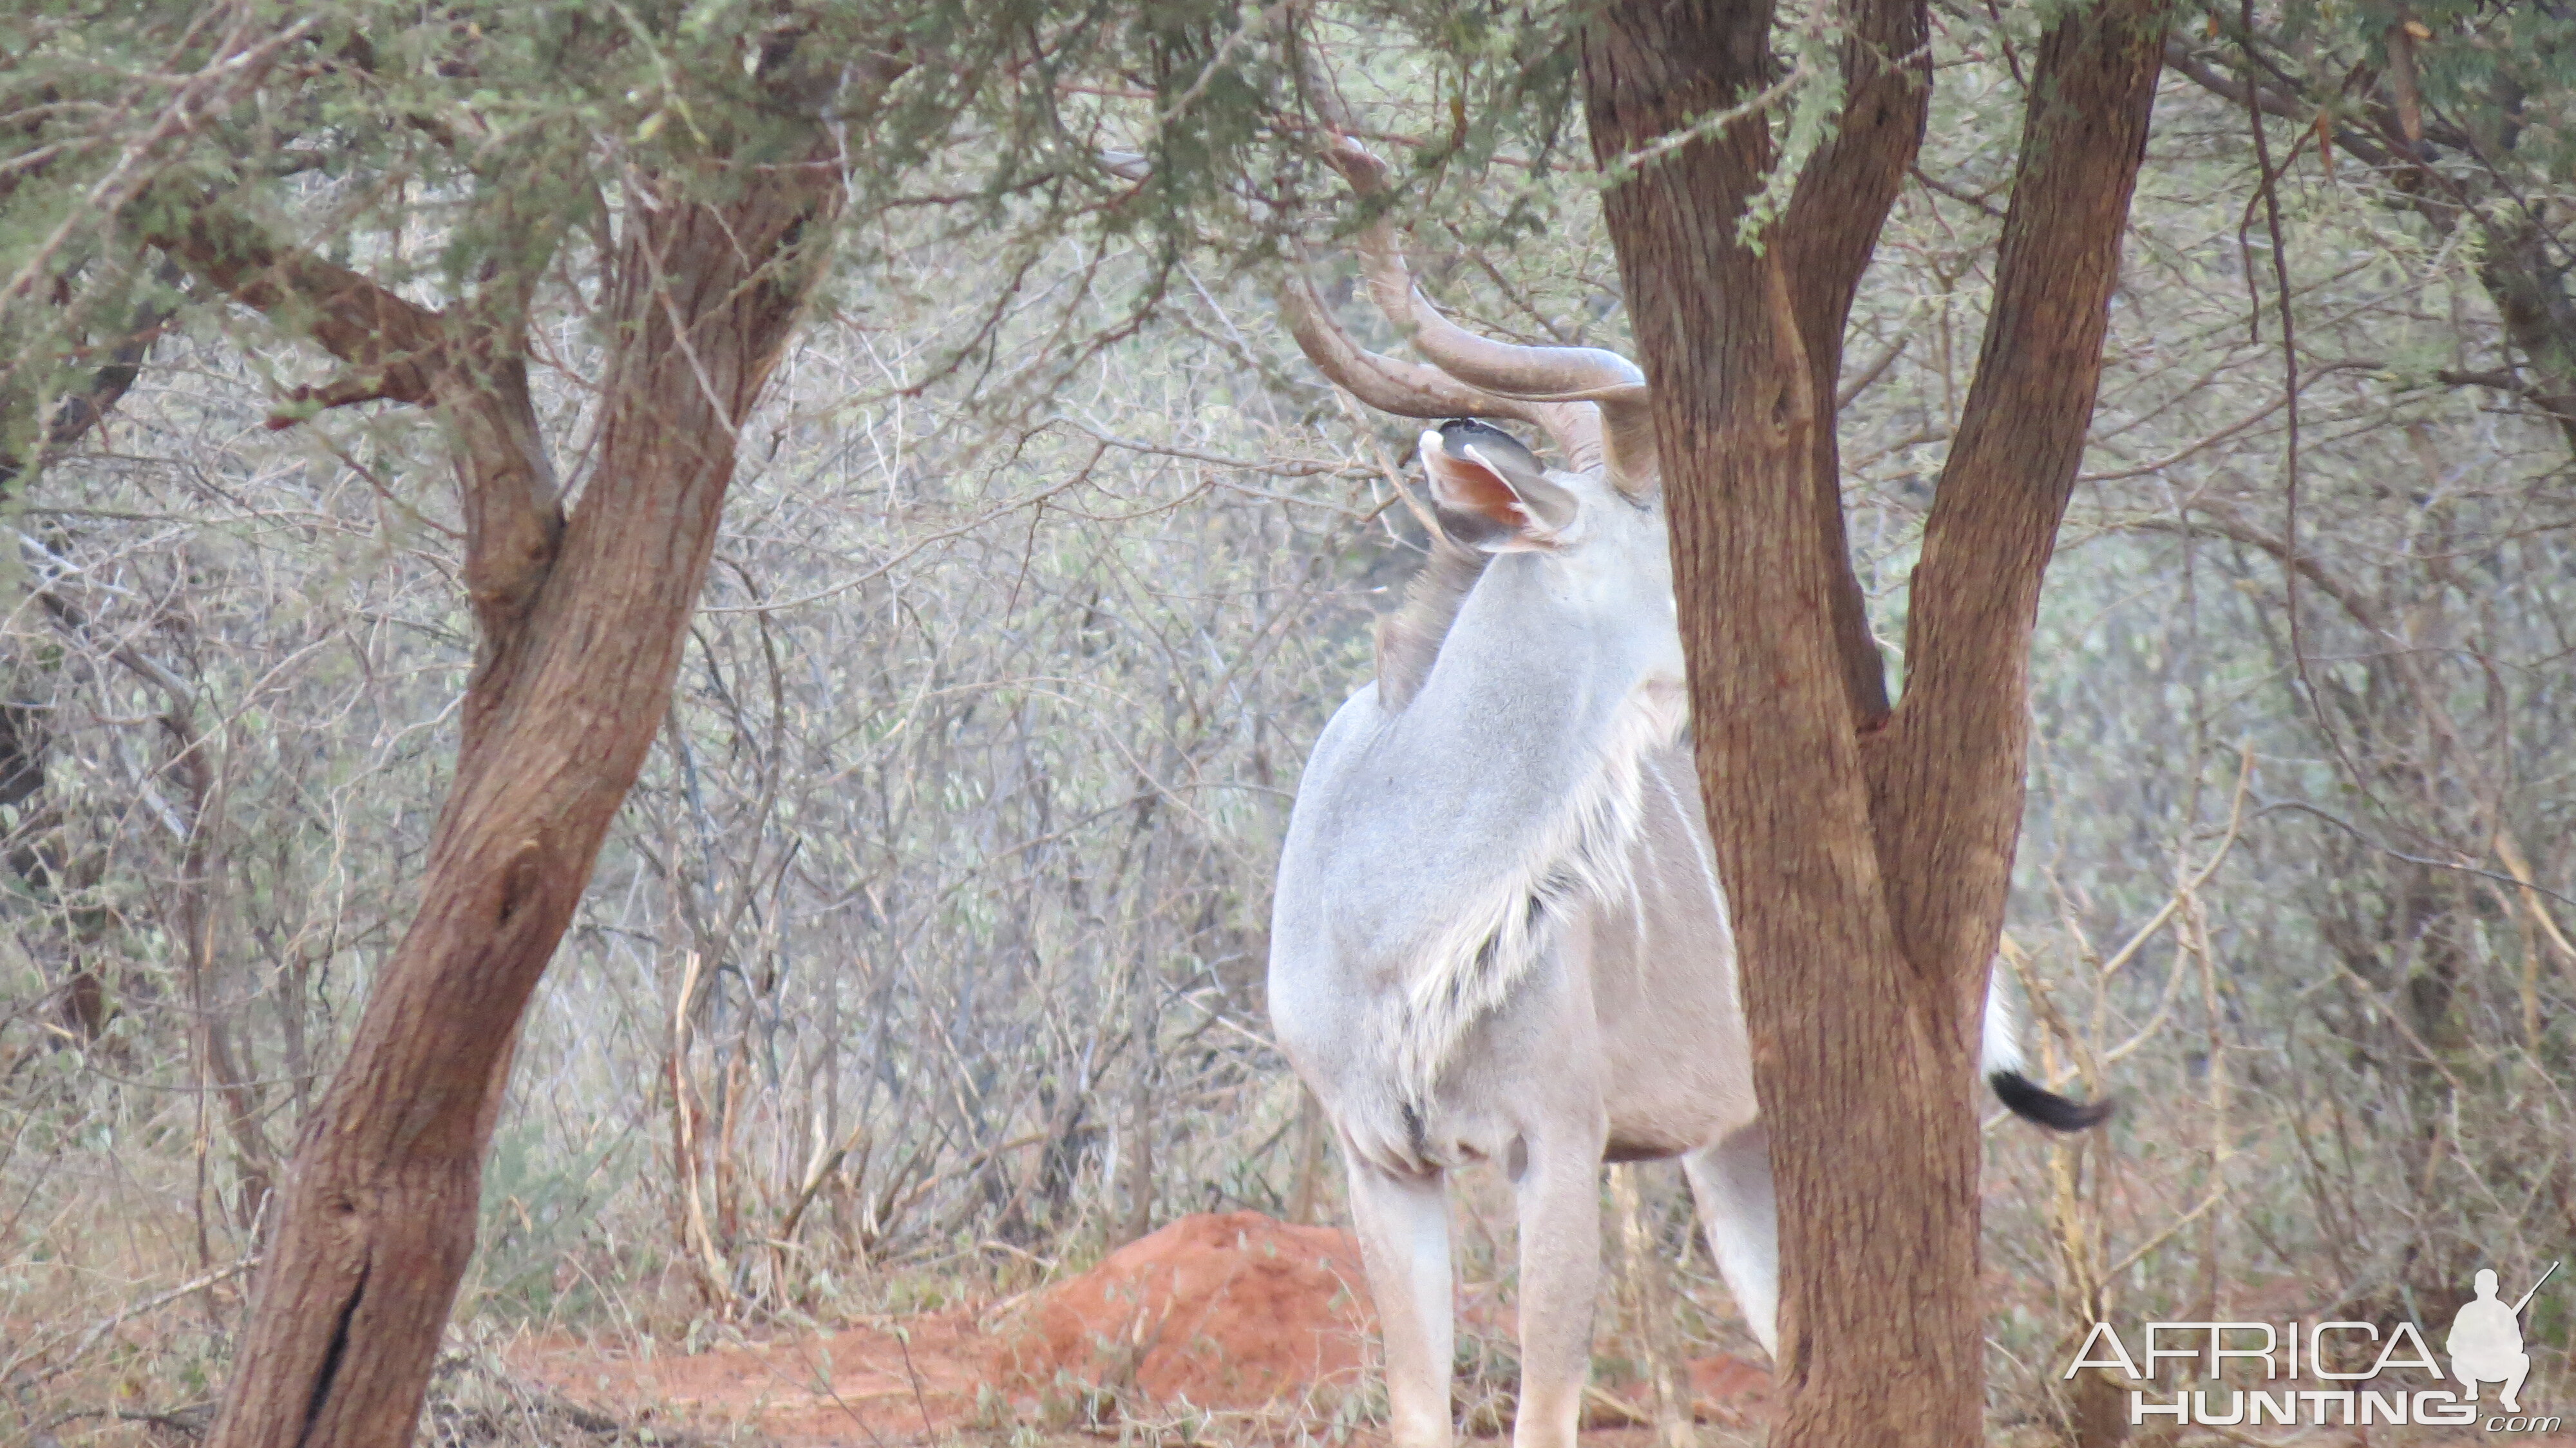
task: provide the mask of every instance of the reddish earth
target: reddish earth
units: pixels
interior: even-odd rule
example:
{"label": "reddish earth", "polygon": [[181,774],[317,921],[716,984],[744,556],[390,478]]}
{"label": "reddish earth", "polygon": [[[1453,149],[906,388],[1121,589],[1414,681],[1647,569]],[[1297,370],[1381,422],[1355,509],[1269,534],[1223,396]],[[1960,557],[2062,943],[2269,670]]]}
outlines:
{"label": "reddish earth", "polygon": [[722,1433],[746,1428],[775,1443],[805,1448],[931,1437],[974,1419],[980,1391],[989,1381],[989,1346],[967,1311],[910,1316],[827,1334],[782,1337],[686,1354],[666,1344],[610,1345],[544,1341],[511,1355],[515,1368],[568,1400],[621,1421]]}
{"label": "reddish earth", "polygon": [[1738,1427],[1769,1423],[1774,1418],[1770,1401],[1771,1376],[1767,1368],[1738,1357],[1723,1354],[1690,1362],[1687,1366],[1697,1421]]}
{"label": "reddish earth", "polygon": [[[1157,1419],[1195,1409],[1254,1415],[1243,1427],[1286,1427],[1305,1414],[1329,1415],[1361,1382],[1373,1325],[1356,1245],[1345,1231],[1293,1226],[1244,1212],[1187,1217],[1120,1250],[1096,1266],[991,1315],[958,1309],[686,1354],[651,1344],[622,1347],[545,1340],[512,1355],[517,1369],[568,1400],[625,1421],[717,1432],[747,1430],[788,1448],[873,1447],[971,1426],[1031,1420],[1061,1427],[1118,1417]],[[1742,1427],[1768,1421],[1769,1374],[1743,1359],[1721,1356],[1690,1364],[1700,1421]]]}
{"label": "reddish earth", "polygon": [[1346,1231],[1286,1225],[1256,1212],[1188,1216],[1117,1251],[1094,1269],[1046,1290],[1005,1324],[998,1362],[1008,1391],[1059,1412],[1083,1394],[1106,1391],[1162,1408],[1191,1407],[1238,1411],[1280,1411],[1323,1404],[1316,1399],[1356,1390],[1371,1318],[1357,1245]]}

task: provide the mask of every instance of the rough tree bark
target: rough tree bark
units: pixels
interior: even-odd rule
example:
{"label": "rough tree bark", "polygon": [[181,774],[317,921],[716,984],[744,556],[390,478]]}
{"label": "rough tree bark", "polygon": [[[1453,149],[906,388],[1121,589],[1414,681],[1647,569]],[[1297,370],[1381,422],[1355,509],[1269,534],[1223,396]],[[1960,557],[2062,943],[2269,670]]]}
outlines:
{"label": "rough tree bark", "polygon": [[451,788],[426,861],[418,914],[375,986],[343,1065],[308,1120],[282,1184],[282,1215],[210,1439],[215,1448],[388,1448],[408,1441],[475,1230],[480,1174],[522,1013],[583,892],[606,831],[638,773],[664,712],[734,466],[736,437],[805,305],[844,195],[840,158],[822,118],[834,62],[803,75],[784,36],[760,57],[771,112],[753,135],[718,135],[701,149],[632,160],[622,232],[602,266],[600,332],[610,343],[595,461],[569,518],[529,392],[524,355],[527,306],[563,218],[538,206],[508,223],[491,282],[444,313],[417,306],[360,274],[268,240],[213,198],[156,207],[143,236],[239,303],[289,318],[350,367],[348,381],[315,394],[324,405],[386,397],[433,408],[446,431],[468,526],[464,575],[481,631]]}
{"label": "rough tree bark", "polygon": [[2040,584],[2090,423],[2110,293],[2161,59],[2162,0],[2104,0],[2063,10],[2039,47],[1988,332],[1914,576],[1903,697],[1891,711],[1844,544],[1831,418],[1846,311],[1924,126],[1923,6],[1910,0],[1855,0],[1845,6],[1848,125],[1810,160],[1783,215],[1748,246],[1737,228],[1776,158],[1764,117],[1736,121],[1618,177],[1620,158],[1739,102],[1769,80],[1767,0],[1610,0],[1586,20],[1582,62],[1594,150],[1612,181],[1604,205],[1655,410],[1701,779],[1747,965],[1744,987],[1782,1206],[1781,1445],[1967,1444],[1982,1440],[1982,1314],[1978,1297],[1974,1011],[1999,934],[2023,796],[2027,655]]}

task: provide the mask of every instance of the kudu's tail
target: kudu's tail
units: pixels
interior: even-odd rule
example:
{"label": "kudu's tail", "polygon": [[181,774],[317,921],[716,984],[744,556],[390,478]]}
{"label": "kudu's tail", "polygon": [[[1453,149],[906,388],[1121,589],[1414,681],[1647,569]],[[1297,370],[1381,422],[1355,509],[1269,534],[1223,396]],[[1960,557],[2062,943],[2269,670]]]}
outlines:
{"label": "kudu's tail", "polygon": [[2004,1106],[2022,1118],[2053,1131],[2071,1133],[2095,1127],[2112,1115],[2117,1103],[2110,1099],[2086,1102],[2052,1092],[2016,1070],[1998,1070],[1987,1074],[1988,1083]]}
{"label": "kudu's tail", "polygon": [[2001,1103],[2014,1114],[2050,1130],[2069,1133],[2089,1129],[2108,1119],[2116,1107],[2115,1099],[2084,1102],[2048,1090],[2027,1076],[2018,1038],[2018,1027],[2005,992],[1989,985],[1982,1037],[1981,1070]]}

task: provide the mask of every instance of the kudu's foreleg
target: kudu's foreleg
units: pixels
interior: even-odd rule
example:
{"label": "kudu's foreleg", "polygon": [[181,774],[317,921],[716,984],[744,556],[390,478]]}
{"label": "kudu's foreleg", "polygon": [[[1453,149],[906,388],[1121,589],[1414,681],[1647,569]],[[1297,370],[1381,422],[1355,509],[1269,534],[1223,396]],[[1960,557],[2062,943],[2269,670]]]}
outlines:
{"label": "kudu's foreleg", "polygon": [[1684,1169],[1700,1213],[1713,1256],[1750,1327],[1768,1353],[1777,1354],[1778,1253],[1777,1208],[1765,1129],[1759,1123],[1683,1158]]}
{"label": "kudu's foreleg", "polygon": [[1599,1276],[1601,1147],[1598,1140],[1548,1145],[1533,1143],[1524,1167],[1514,1180],[1518,1200],[1520,1269],[1519,1304],[1520,1385],[1512,1448],[1572,1448],[1590,1365],[1592,1319]]}
{"label": "kudu's foreleg", "polygon": [[1446,1448],[1451,1439],[1451,1377],[1454,1335],[1451,1251],[1445,1179],[1438,1171],[1402,1176],[1371,1165],[1345,1147],[1351,1211],[1383,1340],[1393,1448]]}

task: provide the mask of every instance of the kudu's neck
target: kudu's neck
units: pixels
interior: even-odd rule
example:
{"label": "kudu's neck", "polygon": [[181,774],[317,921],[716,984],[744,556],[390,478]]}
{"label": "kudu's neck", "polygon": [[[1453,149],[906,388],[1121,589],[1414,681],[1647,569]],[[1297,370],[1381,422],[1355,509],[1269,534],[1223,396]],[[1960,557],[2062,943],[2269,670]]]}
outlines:
{"label": "kudu's neck", "polygon": [[1678,646],[1669,596],[1610,570],[1529,551],[1494,558],[1460,605],[1424,684],[1424,692],[1459,700],[1483,698],[1486,709],[1510,713],[1533,725],[1549,714],[1570,725],[1594,710],[1615,708],[1641,690],[1661,684],[1678,685]]}
{"label": "kudu's neck", "polygon": [[[1633,898],[1643,760],[1676,734],[1681,716],[1676,643],[1656,634],[1672,624],[1668,592],[1658,598],[1652,576],[1620,576],[1583,560],[1514,553],[1495,559],[1465,600],[1418,695],[1391,721],[1360,781],[1367,823],[1353,857],[1405,865],[1372,933],[1409,964],[1396,1029],[1398,1073],[1413,1100],[1430,1101],[1440,1070],[1464,1032],[1540,960],[1561,927],[1591,903]],[[1343,895],[1347,907],[1378,893],[1373,881]]]}
{"label": "kudu's neck", "polygon": [[1511,553],[1493,560],[1464,600],[1416,697],[1404,707],[1404,724],[1423,744],[1461,749],[1472,770],[1439,772],[1449,781],[1485,797],[1468,810],[1507,830],[1507,822],[1490,814],[1542,815],[1599,773],[1607,751],[1655,746],[1677,734],[1682,700],[1670,600],[1636,578],[1538,553]]}

